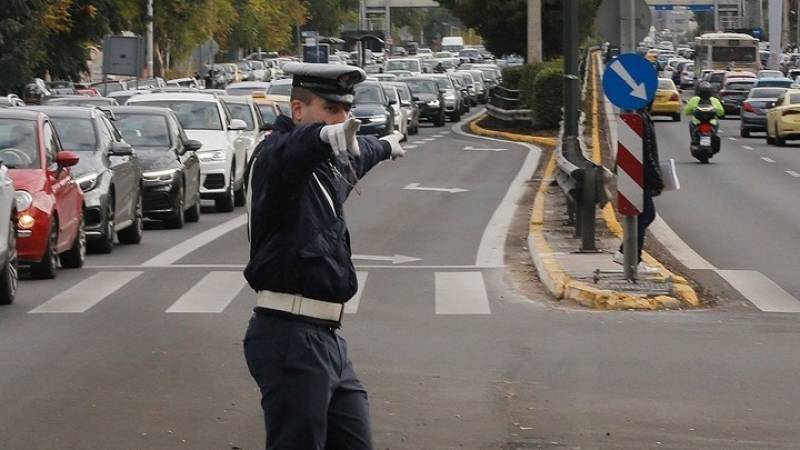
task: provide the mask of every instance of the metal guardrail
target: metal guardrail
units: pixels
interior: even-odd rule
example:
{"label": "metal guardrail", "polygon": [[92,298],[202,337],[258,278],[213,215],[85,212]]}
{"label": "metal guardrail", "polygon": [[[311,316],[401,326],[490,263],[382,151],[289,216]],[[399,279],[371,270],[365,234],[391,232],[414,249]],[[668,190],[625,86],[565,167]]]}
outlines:
{"label": "metal guardrail", "polygon": [[507,89],[501,86],[496,86],[492,91],[490,99],[486,106],[487,113],[490,117],[507,122],[531,122],[531,109],[521,108],[520,91]]}

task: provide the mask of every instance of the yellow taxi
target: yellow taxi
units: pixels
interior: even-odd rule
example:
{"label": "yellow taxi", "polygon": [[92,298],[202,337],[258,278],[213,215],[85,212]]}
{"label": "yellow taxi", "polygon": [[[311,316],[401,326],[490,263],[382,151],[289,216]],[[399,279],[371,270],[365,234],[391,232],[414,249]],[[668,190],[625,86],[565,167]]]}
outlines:
{"label": "yellow taxi", "polygon": [[679,92],[671,79],[667,78],[658,78],[658,85],[655,98],[651,108],[651,115],[656,116],[668,116],[672,117],[674,121],[681,121],[682,104]]}
{"label": "yellow taxi", "polygon": [[773,144],[778,146],[782,146],[786,144],[786,140],[793,140],[800,139],[800,89],[789,89],[784,92],[776,101],[773,107],[767,111],[767,129],[766,140],[767,144]]}
{"label": "yellow taxi", "polygon": [[278,102],[268,98],[264,92],[258,91],[252,93],[253,102],[260,112],[265,123],[272,125],[280,114],[290,116],[291,112],[288,110],[284,111],[285,107],[281,107]]}
{"label": "yellow taxi", "polygon": [[649,49],[645,55],[645,58],[649,60],[651,63],[655,63],[660,53],[660,49]]}

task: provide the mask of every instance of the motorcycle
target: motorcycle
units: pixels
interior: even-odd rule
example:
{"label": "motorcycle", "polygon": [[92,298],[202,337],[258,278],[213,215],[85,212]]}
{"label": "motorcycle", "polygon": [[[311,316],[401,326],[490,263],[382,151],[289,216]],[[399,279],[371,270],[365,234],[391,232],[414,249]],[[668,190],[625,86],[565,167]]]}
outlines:
{"label": "motorcycle", "polygon": [[717,128],[711,123],[717,116],[716,111],[712,105],[699,105],[692,115],[700,122],[695,128],[695,136],[692,136],[691,151],[692,156],[699,160],[701,163],[706,164],[714,155],[720,151],[721,140],[717,134]]}

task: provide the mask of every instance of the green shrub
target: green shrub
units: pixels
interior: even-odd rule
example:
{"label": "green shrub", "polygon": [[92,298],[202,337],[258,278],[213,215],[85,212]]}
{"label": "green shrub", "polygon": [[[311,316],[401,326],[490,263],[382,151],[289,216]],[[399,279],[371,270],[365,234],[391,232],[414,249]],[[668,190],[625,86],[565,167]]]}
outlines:
{"label": "green shrub", "polygon": [[504,68],[502,72],[503,82],[503,86],[508,89],[515,90],[519,88],[519,83],[524,73],[527,69],[525,65],[520,65],[522,66],[517,66]]}
{"label": "green shrub", "polygon": [[537,129],[558,129],[563,101],[563,69],[555,67],[546,67],[539,71],[534,79],[533,84],[531,103],[533,126]]}
{"label": "green shrub", "polygon": [[527,64],[523,66],[522,74],[519,80],[518,87],[520,91],[520,99],[523,107],[530,108],[534,101],[533,94],[534,84],[537,74],[541,71],[548,68],[563,68],[563,59],[556,59],[541,63],[533,64]]}

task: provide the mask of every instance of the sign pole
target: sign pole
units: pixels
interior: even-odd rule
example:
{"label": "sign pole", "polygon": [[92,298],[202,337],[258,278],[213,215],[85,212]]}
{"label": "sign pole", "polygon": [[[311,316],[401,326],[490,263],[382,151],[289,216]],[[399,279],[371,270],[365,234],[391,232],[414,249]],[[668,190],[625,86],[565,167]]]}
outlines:
{"label": "sign pole", "polygon": [[[631,282],[636,282],[637,278],[638,264],[638,260],[637,256],[639,251],[637,235],[638,231],[638,215],[629,214],[624,216],[623,227],[624,274],[626,279]],[[636,44],[635,42],[634,19],[634,0],[620,0],[620,24],[621,28],[620,33],[621,40],[620,53],[625,53],[634,52]]]}

